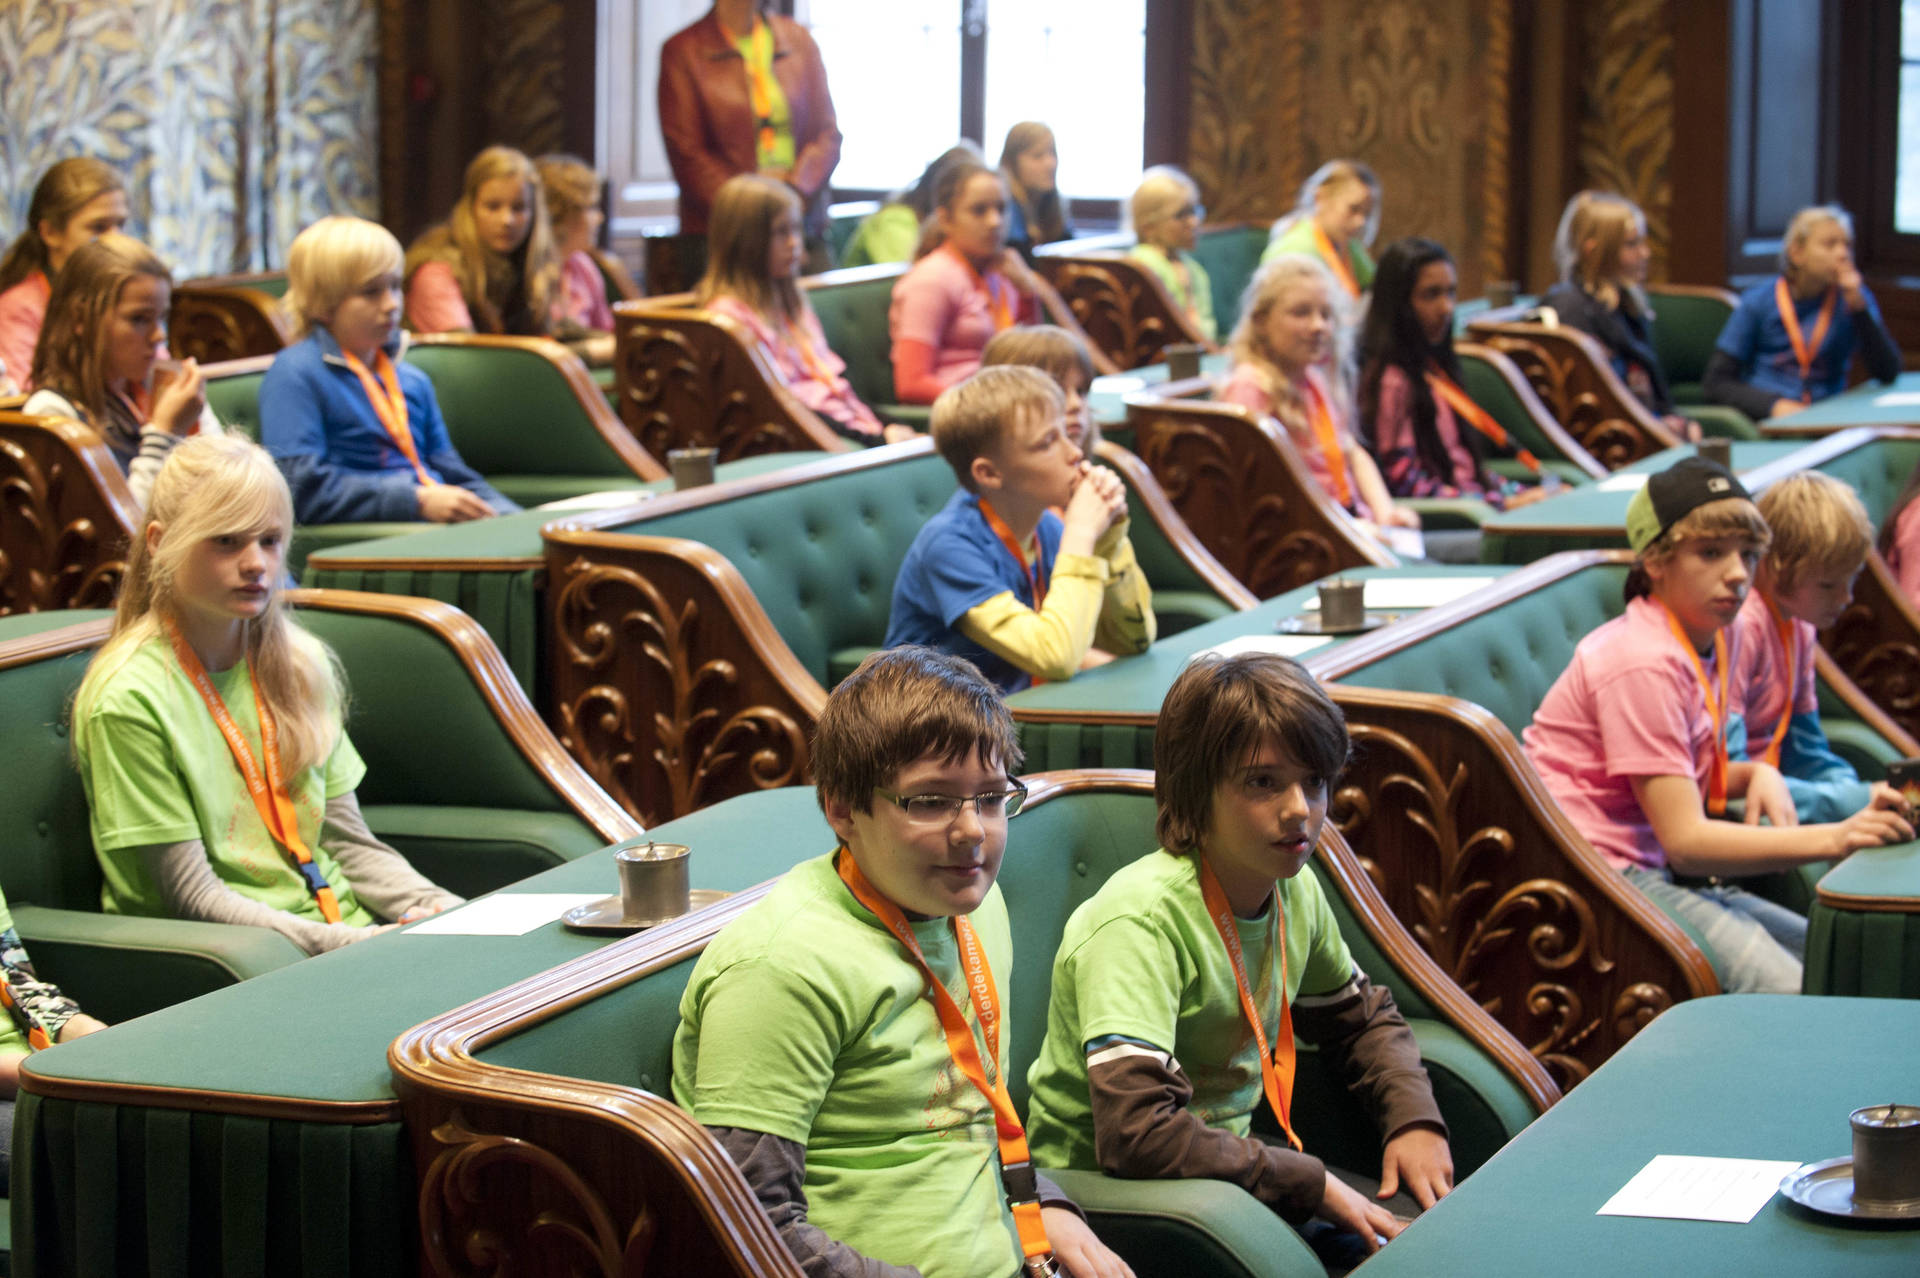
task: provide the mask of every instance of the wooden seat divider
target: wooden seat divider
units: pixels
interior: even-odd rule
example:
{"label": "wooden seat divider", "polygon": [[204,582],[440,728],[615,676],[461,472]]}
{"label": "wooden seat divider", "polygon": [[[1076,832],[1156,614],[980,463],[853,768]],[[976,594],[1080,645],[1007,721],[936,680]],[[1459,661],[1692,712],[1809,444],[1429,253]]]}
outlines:
{"label": "wooden seat divider", "polygon": [[1091,342],[1120,369],[1138,368],[1161,362],[1164,347],[1184,343],[1211,345],[1181,310],[1158,277],[1137,262],[1117,252],[1098,255],[1039,254],[1035,267],[1060,295]]}
{"label": "wooden seat divider", "polygon": [[1474,321],[1468,328],[1473,339],[1504,354],[1518,367],[1551,414],[1582,447],[1611,471],[1681,442],[1665,423],[1646,409],[1619,378],[1595,338],[1564,326],[1550,327],[1536,323]]}
{"label": "wooden seat divider", "polygon": [[128,547],[140,520],[140,511],[114,458],[94,430],[69,419],[0,412],[0,614],[58,609],[110,607],[125,572]]}
{"label": "wooden seat divider", "polygon": [[193,358],[204,364],[275,353],[292,341],[292,330],[279,302],[287,281],[283,272],[211,277],[182,281],[173,293],[168,320],[169,347],[177,359]]}

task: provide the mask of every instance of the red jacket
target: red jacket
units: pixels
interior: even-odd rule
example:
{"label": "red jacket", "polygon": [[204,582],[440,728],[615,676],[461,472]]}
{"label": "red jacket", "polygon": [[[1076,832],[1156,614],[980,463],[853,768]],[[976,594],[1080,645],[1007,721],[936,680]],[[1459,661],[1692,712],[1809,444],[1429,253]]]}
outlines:
{"label": "red jacket", "polygon": [[[705,233],[712,201],[720,185],[737,174],[756,172],[756,125],[744,61],[726,35],[713,11],[671,37],[662,48],[658,94],[661,127],[672,170],[679,187],[680,230],[685,234]],[[820,53],[807,30],[784,16],[766,15],[774,40],[774,74],[789,103],[796,160],[789,179],[807,205],[807,230],[816,235],[824,232],[829,179],[839,160],[841,139]]]}

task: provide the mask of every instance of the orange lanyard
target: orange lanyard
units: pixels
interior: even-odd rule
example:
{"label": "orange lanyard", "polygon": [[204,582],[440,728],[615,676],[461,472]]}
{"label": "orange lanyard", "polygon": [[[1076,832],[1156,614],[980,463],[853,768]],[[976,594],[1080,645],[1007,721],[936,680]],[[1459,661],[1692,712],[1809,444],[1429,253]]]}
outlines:
{"label": "orange lanyard", "polygon": [[1346,460],[1341,449],[1330,406],[1318,388],[1309,377],[1303,375],[1302,382],[1308,401],[1308,410],[1313,433],[1327,466],[1337,502],[1343,508],[1351,510],[1353,506],[1352,491]]}
{"label": "orange lanyard", "polygon": [[1320,254],[1351,298],[1358,299],[1362,294],[1347,254],[1336,249],[1328,235],[1315,219],[1308,218]]}
{"label": "orange lanyard", "polygon": [[248,668],[259,722],[265,774],[217,690],[213,687],[204,666],[171,618],[164,621],[177,660],[203,699],[227,743],[259,815],[272,837],[286,849],[328,924],[342,921],[334,890],[328,884],[301,837],[289,790],[281,773],[274,720],[266,700],[261,696],[251,664]]}
{"label": "orange lanyard", "polygon": [[[1508,447],[1510,440],[1508,433],[1490,414],[1475,402],[1439,368],[1429,368],[1425,375],[1430,388],[1449,405],[1457,416],[1463,419],[1497,447]],[[1513,445],[1515,457],[1531,474],[1539,475],[1542,468],[1536,457],[1523,447]]]}
{"label": "orange lanyard", "polygon": [[1778,768],[1784,739],[1788,730],[1793,711],[1794,696],[1797,685],[1797,629],[1793,621],[1782,612],[1772,598],[1763,593],[1761,597],[1772,616],[1785,658],[1785,668],[1789,674],[1786,699],[1768,745],[1762,757],[1764,762]]}
{"label": "orange lanyard", "polygon": [[1714,731],[1706,802],[1709,815],[1720,816],[1725,812],[1727,798],[1728,748],[1725,731],[1728,700],[1728,662],[1724,634],[1716,631],[1713,641],[1718,680],[1718,696],[1707,675],[1700,655],[1672,610],[1662,603],[1672,632],[1690,658]]}
{"label": "orange lanyard", "polygon": [[1197,857],[1199,881],[1208,915],[1225,945],[1234,974],[1243,1013],[1251,1027],[1259,1058],[1263,1091],[1273,1112],[1296,1152],[1303,1147],[1290,1122],[1290,1107],[1296,1067],[1296,1047],[1293,1034],[1290,1005],[1286,992],[1287,974],[1283,910],[1277,886],[1270,904],[1276,929],[1274,945],[1280,956],[1278,1032],[1270,1050],[1262,1016],[1256,1008],[1232,911],[1210,866],[1203,855]]}
{"label": "orange lanyard", "polygon": [[1014,291],[1011,285],[994,272],[984,275],[974,267],[959,250],[947,245],[953,255],[965,268],[977,286],[986,294],[995,332],[1003,331],[1013,325],[1015,321],[1010,296]]}
{"label": "orange lanyard", "polygon": [[801,324],[790,320],[783,320],[788,339],[798,352],[812,379],[824,388],[837,395],[839,390],[837,378],[828,370],[820,359],[809,336]]}
{"label": "orange lanyard", "polygon": [[1803,336],[1790,290],[1785,277],[1776,277],[1775,298],[1780,316],[1793,350],[1803,385],[1801,399],[1803,403],[1811,403],[1811,391],[1807,384],[1813,362],[1826,339],[1835,310],[1838,286],[1830,286],[1826,292],[1810,342]]}
{"label": "orange lanyard", "polygon": [[9,982],[0,976],[0,1004],[15,1020],[24,1031],[30,1047],[34,1051],[43,1051],[53,1045],[53,1040],[35,1014],[24,1005],[18,1002]]}
{"label": "orange lanyard", "polygon": [[383,349],[376,353],[375,366],[379,376],[378,382],[362,361],[352,354],[342,350],[343,359],[358,378],[376,415],[395,444],[412,466],[420,483],[425,486],[436,483],[421,463],[408,421],[408,410],[393,361]]}
{"label": "orange lanyard", "polygon": [[979,505],[983,517],[1027,577],[1033,594],[1033,607],[1036,612],[1042,607],[1047,591],[1048,581],[1041,574],[1039,561],[1029,562],[1010,528],[997,513],[986,498],[980,498]]}
{"label": "orange lanyard", "polygon": [[[989,1079],[974,1034],[957,1002],[927,962],[912,929],[899,907],[874,890],[844,845],[836,851],[836,870],[857,901],[886,925],[922,973],[955,1066],[983,1094],[994,1111],[1002,1180],[1029,1272],[1052,1254],[1040,1210],[1025,1132],[1002,1077]],[[1000,1010],[989,962],[967,917],[955,915],[950,920],[969,993],[989,1052],[998,1067]]]}

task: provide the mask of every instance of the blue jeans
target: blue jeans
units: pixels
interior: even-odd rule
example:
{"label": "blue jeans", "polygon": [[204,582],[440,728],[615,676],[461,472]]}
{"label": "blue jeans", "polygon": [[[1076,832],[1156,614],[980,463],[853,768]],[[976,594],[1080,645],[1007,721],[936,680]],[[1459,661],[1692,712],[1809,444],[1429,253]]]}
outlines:
{"label": "blue jeans", "polygon": [[1706,940],[1708,959],[1724,992],[1801,993],[1808,919],[1773,902],[1728,884],[1685,888],[1674,883],[1668,870],[1633,867],[1623,871],[1630,883],[1665,913],[1690,925]]}

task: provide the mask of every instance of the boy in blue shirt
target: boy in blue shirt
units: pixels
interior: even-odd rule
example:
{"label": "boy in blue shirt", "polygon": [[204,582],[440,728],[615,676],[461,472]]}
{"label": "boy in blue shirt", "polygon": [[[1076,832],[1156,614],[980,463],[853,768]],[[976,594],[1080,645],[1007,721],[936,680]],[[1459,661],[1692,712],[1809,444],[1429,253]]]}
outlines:
{"label": "boy in blue shirt", "polygon": [[971,660],[1004,693],[1018,691],[1037,679],[1059,681],[1114,654],[1143,653],[1156,635],[1150,590],[1133,554],[1123,484],[1112,471],[1090,465],[1065,431],[1065,399],[1052,380],[1034,368],[988,367],[942,394],[932,408],[931,437],[960,482],[960,490],[924,526],[906,555],[895,583],[886,646],[923,643]]}

